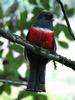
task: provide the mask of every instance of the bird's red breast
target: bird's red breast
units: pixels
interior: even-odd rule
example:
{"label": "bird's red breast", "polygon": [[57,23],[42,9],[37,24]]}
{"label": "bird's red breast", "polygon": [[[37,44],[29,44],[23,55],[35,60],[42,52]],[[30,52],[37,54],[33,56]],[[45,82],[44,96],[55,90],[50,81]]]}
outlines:
{"label": "bird's red breast", "polygon": [[35,44],[42,47],[49,49],[53,49],[52,48],[54,44],[53,45],[54,36],[54,32],[47,29],[40,28],[36,27],[31,27],[27,37],[27,39],[30,43]]}

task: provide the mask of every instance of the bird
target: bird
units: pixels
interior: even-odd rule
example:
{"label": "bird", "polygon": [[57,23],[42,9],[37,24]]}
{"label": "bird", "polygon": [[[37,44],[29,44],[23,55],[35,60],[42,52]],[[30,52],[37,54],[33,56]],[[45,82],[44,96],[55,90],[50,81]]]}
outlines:
{"label": "bird", "polygon": [[[27,41],[30,41],[28,42],[34,45],[38,45],[37,46],[47,49],[51,52],[54,53],[56,52],[56,48],[55,35],[53,27],[53,14],[50,12],[46,11],[42,11],[36,18],[37,19],[36,22],[31,25],[28,31],[28,33],[26,37]],[[45,74],[46,64],[51,60],[47,58],[46,58],[39,54],[37,54],[33,52],[28,48],[25,47],[25,55],[26,55],[29,62],[30,71],[28,83],[26,91],[42,92],[45,92],[46,91],[45,86]]]}

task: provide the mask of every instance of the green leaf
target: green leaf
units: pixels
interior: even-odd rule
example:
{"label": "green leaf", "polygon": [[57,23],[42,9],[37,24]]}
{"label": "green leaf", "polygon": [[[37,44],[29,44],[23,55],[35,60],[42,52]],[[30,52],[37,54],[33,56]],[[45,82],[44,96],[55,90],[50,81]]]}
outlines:
{"label": "green leaf", "polygon": [[35,0],[29,0],[29,3],[36,5],[37,5],[37,1]]}
{"label": "green leaf", "polygon": [[0,4],[0,28],[3,28],[4,26],[3,20],[2,20],[4,16],[3,8],[2,7],[1,2]]}
{"label": "green leaf", "polygon": [[21,45],[16,44],[12,44],[10,47],[11,50],[16,50],[14,51],[21,53],[19,54],[23,54],[23,47],[19,46]]}
{"label": "green leaf", "polygon": [[6,57],[6,58],[9,63],[5,64],[4,67],[4,76],[9,79],[15,79],[13,80],[17,79],[16,80],[20,77],[19,76],[17,71],[18,69],[24,61],[23,55],[21,55],[16,58],[13,57],[12,51],[10,51]]}
{"label": "green leaf", "polygon": [[56,24],[54,27],[55,34],[58,39],[59,33],[60,35],[61,29],[60,24]]}
{"label": "green leaf", "polygon": [[32,96],[33,100],[48,100],[46,95],[43,93],[30,92],[29,91],[27,92],[24,91],[20,92],[18,97],[17,100],[21,100],[23,97],[23,99],[29,96]]}
{"label": "green leaf", "polygon": [[53,6],[53,13],[59,18],[61,14],[61,10],[60,5],[57,5],[56,1],[55,1],[52,6]]}
{"label": "green leaf", "polygon": [[3,91],[4,83],[1,87],[0,85],[0,94],[2,94],[2,93],[4,90]]}
{"label": "green leaf", "polygon": [[37,98],[38,95],[38,100],[48,100],[46,95],[44,94],[37,94],[37,96],[33,99],[36,100]]}
{"label": "green leaf", "polygon": [[3,11],[1,3],[0,4],[0,19],[4,17]]}
{"label": "green leaf", "polygon": [[4,91],[9,94],[11,93],[11,90],[10,85],[6,84],[2,84],[2,86],[0,86],[0,93],[1,95],[3,91]]}
{"label": "green leaf", "polygon": [[30,92],[21,91],[18,96],[18,99],[16,100],[21,100],[23,98],[28,96],[33,94],[32,93],[30,94]]}
{"label": "green leaf", "polygon": [[49,0],[40,0],[41,4],[45,7],[44,8],[49,10],[50,6],[49,4]]}
{"label": "green leaf", "polygon": [[20,16],[20,20],[17,21],[17,29],[24,30],[22,29],[28,28],[28,24],[26,20],[27,20],[27,16],[28,12],[26,11],[22,11],[24,12],[21,12]]}
{"label": "green leaf", "polygon": [[58,37],[61,31],[63,31],[67,39],[71,40],[72,42],[74,40],[70,33],[69,32],[68,27],[66,25],[62,24],[56,24],[54,28],[56,36]]}
{"label": "green leaf", "polygon": [[64,48],[67,49],[69,46],[67,42],[63,41],[58,41],[59,45]]}
{"label": "green leaf", "polygon": [[62,29],[62,30],[64,33],[67,39],[71,40],[72,42],[74,40],[70,33],[69,32],[68,27],[65,25],[61,25]]}
{"label": "green leaf", "polygon": [[6,84],[5,83],[3,89],[6,93],[10,94],[11,92],[11,90],[10,85]]}
{"label": "green leaf", "polygon": [[4,71],[0,70],[0,78],[2,78],[3,72]]}
{"label": "green leaf", "polygon": [[6,22],[6,24],[11,32],[14,32],[14,28],[13,24],[11,20],[10,20]]}
{"label": "green leaf", "polygon": [[40,14],[43,9],[44,11],[44,9],[39,7],[35,7],[32,12],[35,16]]}
{"label": "green leaf", "polygon": [[38,20],[37,19],[34,15],[34,17],[32,17],[30,21],[27,23],[29,24],[28,28],[34,23]]}
{"label": "green leaf", "polygon": [[66,5],[64,5],[64,8],[68,17],[72,17],[73,16],[75,11],[74,8],[68,8],[68,6]]}
{"label": "green leaf", "polygon": [[67,12],[68,17],[72,17],[74,14],[74,8],[70,8]]}
{"label": "green leaf", "polygon": [[0,53],[0,59],[2,56],[3,50],[1,48]]}
{"label": "green leaf", "polygon": [[25,25],[25,24],[27,17],[27,13],[28,15],[27,11],[25,11],[21,13],[21,20],[20,18],[21,24]]}

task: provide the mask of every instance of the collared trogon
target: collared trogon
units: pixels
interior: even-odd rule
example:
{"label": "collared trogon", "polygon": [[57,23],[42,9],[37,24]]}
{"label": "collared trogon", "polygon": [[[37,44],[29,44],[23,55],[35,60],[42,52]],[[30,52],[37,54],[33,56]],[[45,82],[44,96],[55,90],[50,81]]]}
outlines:
{"label": "collared trogon", "polygon": [[[56,46],[54,37],[53,24],[53,14],[49,12],[42,12],[42,14],[41,12],[37,18],[37,20],[30,28],[26,38],[31,44],[35,44],[36,45],[44,48],[49,50],[54,53],[56,50]],[[37,54],[33,53],[30,49],[26,48],[25,47],[27,54],[27,56],[29,60],[30,68],[30,72],[29,79],[27,87],[27,91],[34,91],[36,92],[45,91],[45,71],[46,65],[49,60],[49,59]]]}

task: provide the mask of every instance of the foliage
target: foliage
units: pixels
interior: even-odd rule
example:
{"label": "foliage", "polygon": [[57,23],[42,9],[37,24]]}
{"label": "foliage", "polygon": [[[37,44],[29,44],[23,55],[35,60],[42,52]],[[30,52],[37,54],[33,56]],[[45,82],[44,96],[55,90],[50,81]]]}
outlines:
{"label": "foliage", "polygon": [[[49,10],[53,11],[55,18],[61,18],[61,21],[64,21],[63,16],[64,15],[60,16],[61,15],[61,11],[60,7],[57,2],[54,1],[56,0],[12,0],[12,4],[11,1],[11,0],[3,0],[0,3],[0,27],[7,30],[11,32],[11,34],[15,33],[16,35],[18,31],[18,33],[21,37],[25,37],[25,35],[24,31],[28,30],[31,24],[35,22],[36,18],[35,16],[36,16],[42,11],[44,10],[51,11]],[[3,70],[0,70],[0,78],[16,80],[22,80],[21,75],[18,71],[18,70],[24,62],[23,52],[23,48],[20,46],[16,44],[13,44],[6,40],[2,41],[1,37],[0,40],[0,58],[3,59],[2,62]],[[55,26],[54,27],[56,38],[58,43],[61,47],[65,48],[65,49],[69,47],[68,42],[67,43],[64,41],[59,41],[59,36],[62,31],[63,31],[65,36],[68,40],[73,41],[73,39],[70,34],[66,25],[62,24],[57,22]],[[33,100],[47,100],[47,99],[46,95],[30,93],[22,91],[22,92],[20,91],[16,100],[21,100],[23,98],[31,95]],[[1,93],[6,92],[8,94],[12,93],[11,92],[11,85],[3,84],[0,87],[0,94],[3,94]],[[71,8],[67,5],[64,5],[65,11],[66,9],[67,16],[71,18],[73,16],[75,12],[75,8]],[[19,54],[17,57],[14,57],[14,53],[12,52],[15,52]],[[5,50],[3,47],[6,41],[7,43]],[[4,3],[8,1],[10,2],[10,3]],[[8,52],[6,52],[6,49],[8,49]],[[26,74],[25,71],[24,73]],[[10,100],[12,100],[11,98]],[[3,56],[4,55],[6,56]]]}

